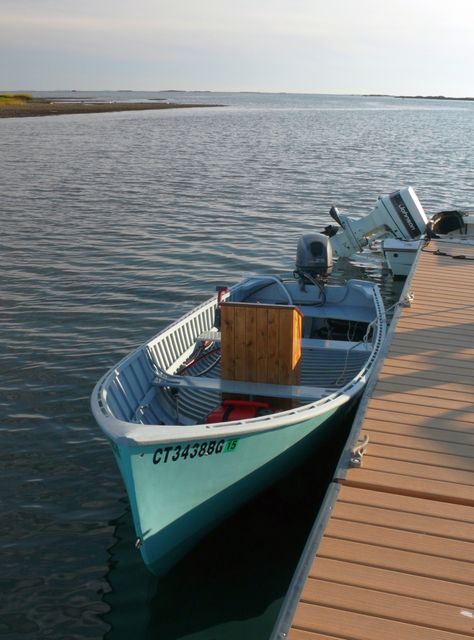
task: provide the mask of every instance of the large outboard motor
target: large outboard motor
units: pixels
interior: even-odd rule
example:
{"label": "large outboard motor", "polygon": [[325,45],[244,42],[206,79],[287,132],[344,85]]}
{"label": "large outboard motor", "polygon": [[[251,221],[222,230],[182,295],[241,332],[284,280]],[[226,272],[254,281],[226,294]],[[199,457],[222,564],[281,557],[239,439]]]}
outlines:
{"label": "large outboard motor", "polygon": [[331,242],[329,237],[320,233],[310,233],[302,236],[298,241],[296,259],[296,268],[295,272],[301,279],[319,279],[324,278],[331,272],[333,265],[333,260]]}
{"label": "large outboard motor", "polygon": [[388,195],[380,196],[375,208],[366,217],[359,219],[352,218],[347,215],[339,213],[337,209],[332,207],[330,212],[331,216],[341,228],[331,225],[325,228],[324,234],[328,236],[335,256],[348,256],[361,251],[372,240],[388,237],[392,237],[404,240],[415,240],[424,234],[428,220],[415,192],[412,187],[406,187]]}

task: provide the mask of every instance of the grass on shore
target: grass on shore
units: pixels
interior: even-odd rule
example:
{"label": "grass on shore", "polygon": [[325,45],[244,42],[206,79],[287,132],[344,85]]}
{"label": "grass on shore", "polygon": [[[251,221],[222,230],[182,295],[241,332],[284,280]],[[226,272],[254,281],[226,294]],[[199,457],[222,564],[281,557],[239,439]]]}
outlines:
{"label": "grass on shore", "polygon": [[5,93],[0,95],[0,105],[17,105],[24,104],[32,100],[32,95],[27,93]]}

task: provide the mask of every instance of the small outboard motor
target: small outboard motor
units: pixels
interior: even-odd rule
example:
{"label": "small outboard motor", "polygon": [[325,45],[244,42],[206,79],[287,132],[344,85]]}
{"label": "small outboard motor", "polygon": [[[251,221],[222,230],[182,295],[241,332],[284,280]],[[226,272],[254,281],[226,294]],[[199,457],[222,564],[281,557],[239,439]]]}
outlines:
{"label": "small outboard motor", "polygon": [[298,241],[296,257],[296,267],[295,274],[304,280],[317,279],[323,279],[327,277],[332,270],[333,264],[333,254],[330,239],[328,236],[318,233],[310,233],[302,236]]}

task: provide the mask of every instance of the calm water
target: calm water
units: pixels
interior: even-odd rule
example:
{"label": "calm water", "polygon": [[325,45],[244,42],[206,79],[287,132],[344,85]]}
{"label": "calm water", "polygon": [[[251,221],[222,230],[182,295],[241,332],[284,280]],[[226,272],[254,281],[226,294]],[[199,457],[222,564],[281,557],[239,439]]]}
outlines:
{"label": "calm water", "polygon": [[[1,252],[0,415],[1,566],[0,637],[14,640],[107,638],[222,640],[267,638],[342,443],[333,443],[321,460],[311,462],[225,523],[160,583],[146,572],[133,546],[134,536],[126,497],[109,447],[92,421],[88,405],[91,389],[100,375],[128,351],[213,292],[216,285],[232,283],[248,273],[292,270],[297,236],[326,225],[331,203],[359,215],[369,210],[379,194],[412,183],[429,214],[443,207],[472,207],[474,176],[474,104],[468,103],[325,96],[237,94],[169,94],[174,100],[226,104],[225,108],[49,117],[0,121]],[[364,256],[340,263],[333,278],[364,277],[380,281],[387,302],[394,300],[400,288],[384,274],[376,257]],[[123,99],[167,97],[163,94],[116,94]]]}

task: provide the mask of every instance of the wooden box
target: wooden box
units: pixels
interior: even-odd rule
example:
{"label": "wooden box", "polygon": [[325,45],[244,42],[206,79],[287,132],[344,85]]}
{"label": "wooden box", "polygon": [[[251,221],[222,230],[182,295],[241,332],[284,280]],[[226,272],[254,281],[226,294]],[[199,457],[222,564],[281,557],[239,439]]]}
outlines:
{"label": "wooden box", "polygon": [[221,306],[221,373],[222,379],[279,384],[299,384],[299,374],[301,355],[302,313],[295,306],[288,306],[251,303],[223,302]]}

